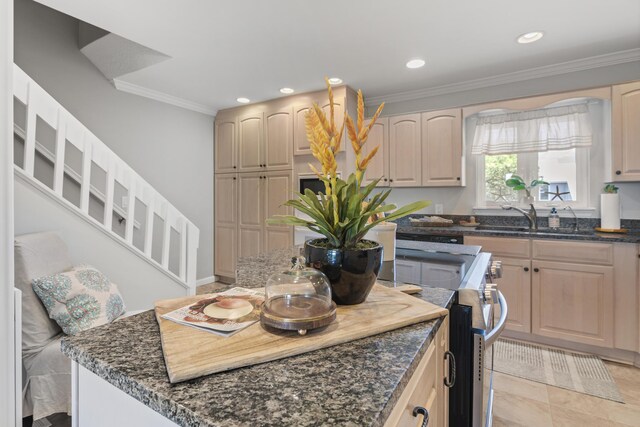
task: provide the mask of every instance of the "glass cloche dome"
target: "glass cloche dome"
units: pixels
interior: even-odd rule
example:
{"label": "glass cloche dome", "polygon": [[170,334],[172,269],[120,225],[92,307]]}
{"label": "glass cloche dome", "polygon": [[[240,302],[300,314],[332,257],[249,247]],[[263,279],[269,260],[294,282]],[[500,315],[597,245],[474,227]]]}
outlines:
{"label": "glass cloche dome", "polygon": [[272,275],[268,280],[265,290],[265,302],[262,308],[261,317],[262,324],[278,329],[291,330],[297,330],[300,335],[304,335],[308,330],[326,326],[336,319],[336,306],[331,297],[331,290],[328,278],[320,271],[305,267],[305,258],[300,256],[292,259],[293,265],[290,270]]}

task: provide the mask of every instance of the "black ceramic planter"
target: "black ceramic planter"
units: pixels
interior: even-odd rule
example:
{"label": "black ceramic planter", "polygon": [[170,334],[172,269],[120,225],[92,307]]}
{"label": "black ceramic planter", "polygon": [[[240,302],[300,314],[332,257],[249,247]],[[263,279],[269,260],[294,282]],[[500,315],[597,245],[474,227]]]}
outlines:
{"label": "black ceramic planter", "polygon": [[333,300],[339,305],[352,305],[364,302],[375,282],[382,263],[383,246],[374,242],[378,246],[368,249],[356,250],[329,249],[316,245],[323,239],[318,239],[305,242],[305,257],[308,265],[321,271],[327,276],[331,284]]}

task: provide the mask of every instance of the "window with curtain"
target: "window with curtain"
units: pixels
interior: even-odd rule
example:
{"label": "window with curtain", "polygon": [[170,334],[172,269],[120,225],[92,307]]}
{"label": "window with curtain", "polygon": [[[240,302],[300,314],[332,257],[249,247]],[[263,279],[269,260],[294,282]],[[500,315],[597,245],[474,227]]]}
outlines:
{"label": "window with curtain", "polygon": [[472,144],[472,154],[478,157],[479,180],[478,199],[479,206],[491,207],[519,202],[524,194],[506,187],[505,180],[512,174],[516,174],[524,178],[527,182],[540,177],[550,184],[546,186],[538,186],[531,192],[539,204],[558,203],[567,203],[577,206],[586,206],[588,175],[589,149],[593,142],[592,120],[588,104],[585,100],[572,104],[518,112],[480,113],[474,117],[475,125]]}

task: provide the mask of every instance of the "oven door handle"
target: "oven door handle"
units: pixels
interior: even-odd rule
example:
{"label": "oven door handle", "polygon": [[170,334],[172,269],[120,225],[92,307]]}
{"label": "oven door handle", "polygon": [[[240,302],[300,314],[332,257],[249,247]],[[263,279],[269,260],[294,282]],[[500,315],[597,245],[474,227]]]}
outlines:
{"label": "oven door handle", "polygon": [[489,333],[485,335],[485,346],[488,347],[492,345],[497,339],[500,335],[506,326],[508,311],[507,301],[501,292],[497,290],[498,297],[498,301],[501,311],[500,317],[498,323]]}

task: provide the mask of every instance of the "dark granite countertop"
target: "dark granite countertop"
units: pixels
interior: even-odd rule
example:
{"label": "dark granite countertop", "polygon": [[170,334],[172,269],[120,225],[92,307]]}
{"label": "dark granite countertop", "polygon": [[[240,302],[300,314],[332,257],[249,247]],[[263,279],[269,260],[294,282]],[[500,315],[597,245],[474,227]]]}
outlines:
{"label": "dark granite countertop", "polygon": [[544,239],[593,241],[602,242],[640,243],[640,230],[629,230],[627,234],[600,233],[593,231],[583,231],[576,233],[557,231],[542,231],[536,232],[505,230],[490,230],[459,226],[454,225],[450,227],[424,227],[398,226],[397,231],[398,234],[408,234],[417,235],[421,234],[428,235],[476,236],[487,236],[494,237]]}
{"label": "dark granite countertop", "polygon": [[[626,234],[603,233],[597,232],[593,229],[599,225],[599,219],[579,218],[579,232],[575,233],[571,231],[573,220],[563,223],[563,228],[557,231],[548,230],[547,217],[539,217],[540,232],[532,232],[519,230],[497,229],[479,229],[475,227],[470,227],[455,225],[448,227],[420,227],[412,226],[408,219],[404,218],[398,221],[397,233],[408,235],[440,235],[463,236],[483,236],[513,238],[571,240],[630,243],[635,244],[640,243],[640,220],[623,220],[622,227],[629,229]],[[476,216],[477,223],[486,226],[528,228],[527,224],[523,217],[501,216]],[[469,216],[447,215],[441,216],[452,219],[456,224],[461,220],[469,221]]]}
{"label": "dark granite countertop", "polygon": [[[329,425],[352,426],[382,426],[389,415],[441,323],[441,318],[344,344],[280,360],[212,375],[176,384],[169,383],[162,354],[159,329],[152,310],[119,321],[65,338],[62,344],[62,351],[82,366],[169,419],[182,426],[316,426]],[[270,274],[288,267],[290,256],[298,253],[298,249],[289,249],[239,262],[238,286],[261,287]],[[444,307],[451,306],[454,291],[426,287],[418,297]]]}

